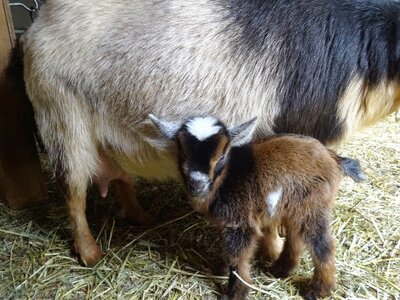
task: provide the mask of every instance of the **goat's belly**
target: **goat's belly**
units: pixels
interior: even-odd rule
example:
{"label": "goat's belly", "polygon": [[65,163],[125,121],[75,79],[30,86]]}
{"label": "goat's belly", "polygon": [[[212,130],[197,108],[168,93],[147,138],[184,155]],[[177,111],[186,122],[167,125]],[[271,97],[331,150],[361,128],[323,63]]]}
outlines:
{"label": "goat's belly", "polygon": [[93,126],[95,133],[95,139],[102,149],[101,150],[105,155],[113,160],[123,172],[131,176],[137,176],[149,179],[164,180],[171,179],[173,180],[178,178],[178,170],[176,156],[175,145],[171,142],[158,136],[153,127],[149,122],[144,122],[130,128],[124,126],[114,121],[106,115],[96,115],[93,120]]}
{"label": "goat's belly", "polygon": [[107,155],[113,159],[124,172],[132,176],[139,176],[147,179],[164,180],[170,180],[168,179],[176,180],[179,178],[179,174],[177,164],[174,148],[158,148],[150,144],[143,142],[143,140],[139,141],[135,138],[136,142],[129,151],[106,151]]}
{"label": "goat's belly", "polygon": [[134,176],[142,177],[148,179],[152,179],[164,181],[165,180],[178,180],[179,176],[177,165],[175,160],[166,156],[160,156],[150,157],[147,161],[142,161],[138,159],[134,156],[130,157],[124,155],[118,154],[111,155],[124,172]]}

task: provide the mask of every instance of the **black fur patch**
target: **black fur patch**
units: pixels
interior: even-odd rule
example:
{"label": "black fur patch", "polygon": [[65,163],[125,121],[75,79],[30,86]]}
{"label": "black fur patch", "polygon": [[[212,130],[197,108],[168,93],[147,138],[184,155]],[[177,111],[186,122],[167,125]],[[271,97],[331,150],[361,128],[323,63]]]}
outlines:
{"label": "black fur patch", "polygon": [[[214,135],[202,141],[200,141],[185,129],[181,130],[184,136],[184,145],[181,145],[178,139],[178,146],[181,153],[190,153],[190,157],[181,158],[188,161],[188,165],[190,170],[199,171],[208,174],[210,169],[210,162],[213,155],[220,141],[220,134]],[[225,131],[222,132],[225,134]]]}
{"label": "black fur patch", "polygon": [[[257,180],[255,180],[255,163],[252,151],[250,145],[246,145],[239,147],[235,147],[231,149],[229,160],[235,163],[228,162],[228,171],[223,183],[217,192],[224,197],[215,196],[218,197],[218,201],[213,201],[210,207],[211,213],[216,217],[229,222],[235,222],[241,219],[242,215],[242,199],[245,199],[249,197],[248,191],[255,193],[254,197],[257,197],[260,190],[257,186]],[[241,193],[246,193],[242,195]]]}
{"label": "black fur patch", "polygon": [[313,240],[313,245],[312,245],[315,256],[322,262],[327,262],[327,259],[331,256],[331,252],[332,250],[327,240],[326,236],[321,236],[320,238]]}
{"label": "black fur patch", "polygon": [[39,146],[41,151],[45,152],[45,149],[34,118],[34,113],[33,108],[26,93],[25,83],[24,79],[23,50],[18,39],[15,42],[15,47],[11,49],[9,56],[8,64],[5,70],[5,75],[15,86],[18,91],[15,91],[25,98],[24,101],[25,114],[28,121],[32,127],[34,136]]}
{"label": "black fur patch", "polygon": [[314,232],[310,233],[310,232],[306,233],[306,237],[308,237],[308,241],[312,250],[312,251],[319,261],[326,262],[331,257],[332,251],[332,245],[330,240],[327,240],[330,238],[328,234],[329,226],[325,220],[321,219],[319,222],[315,222],[312,228]]}
{"label": "black fur patch", "polygon": [[230,164],[229,169],[228,175],[224,182],[223,187],[224,191],[235,190],[235,186],[240,186],[245,183],[243,180],[245,178],[251,178],[254,173],[255,163],[251,147],[248,145],[244,145],[244,146],[232,148],[230,155],[231,159],[234,163]]}
{"label": "black fur patch", "polygon": [[[338,101],[351,80],[360,75],[366,79],[366,83],[372,87],[385,79],[395,79],[399,78],[400,36],[399,22],[400,4],[394,1],[384,0],[277,0],[267,1],[247,0],[223,1],[230,12],[229,16],[233,25],[241,31],[233,48],[242,56],[247,56],[251,53],[258,53],[261,63],[266,54],[273,57],[279,67],[276,76],[282,84],[278,88],[278,97],[281,101],[279,115],[274,121],[276,133],[299,133],[312,136],[325,143],[339,138],[343,133],[343,124],[338,118]],[[284,41],[279,49],[273,46],[275,40]]]}
{"label": "black fur patch", "polygon": [[224,232],[224,236],[225,248],[228,254],[232,256],[235,256],[240,254],[243,249],[246,249],[249,245],[253,234],[250,229],[242,227],[239,227],[235,229],[227,228]]}
{"label": "black fur patch", "polygon": [[15,43],[15,47],[11,50],[9,59],[8,64],[5,70],[5,74],[7,78],[12,78],[14,83],[17,84],[18,88],[25,90],[24,77],[23,57],[23,53],[22,48],[17,40]]}

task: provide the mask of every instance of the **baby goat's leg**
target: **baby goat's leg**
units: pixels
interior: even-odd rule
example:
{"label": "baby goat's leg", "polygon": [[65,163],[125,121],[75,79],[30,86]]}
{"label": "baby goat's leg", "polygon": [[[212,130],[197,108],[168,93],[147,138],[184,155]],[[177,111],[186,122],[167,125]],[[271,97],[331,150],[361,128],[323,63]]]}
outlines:
{"label": "baby goat's leg", "polygon": [[260,247],[261,245],[261,251],[267,261],[271,263],[275,262],[279,256],[282,251],[283,245],[282,239],[279,236],[277,228],[274,226],[267,226],[262,229],[263,234],[263,238],[262,236]]}
{"label": "baby goat's leg", "polygon": [[310,232],[309,232],[304,235],[312,256],[314,267],[314,273],[311,285],[310,290],[305,297],[307,299],[315,299],[319,297],[324,297],[329,296],[336,283],[335,276],[334,253],[334,246],[329,227],[329,219],[325,217],[320,217],[318,221],[313,223],[314,226],[309,227]]}
{"label": "baby goat's leg", "polygon": [[274,263],[271,268],[271,273],[275,276],[280,278],[284,278],[290,275],[291,271],[298,266],[300,259],[300,255],[304,248],[304,243],[302,238],[299,232],[298,228],[291,226],[286,226],[286,239],[284,245],[283,250],[279,257]]}
{"label": "baby goat's leg", "polygon": [[250,262],[254,255],[256,247],[257,235],[249,228],[238,228],[236,229],[227,229],[224,233],[225,244],[228,256],[230,274],[229,275],[229,279],[227,291],[225,298],[232,299],[245,299],[249,288],[233,273],[235,272],[245,281],[250,284],[252,283],[250,272]]}

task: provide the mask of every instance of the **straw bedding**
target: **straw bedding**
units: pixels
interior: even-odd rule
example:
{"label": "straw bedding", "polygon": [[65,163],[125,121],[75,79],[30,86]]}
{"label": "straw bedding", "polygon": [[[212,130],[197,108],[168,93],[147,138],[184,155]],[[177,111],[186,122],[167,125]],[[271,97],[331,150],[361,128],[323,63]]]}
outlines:
{"label": "straw bedding", "polygon": [[[172,183],[164,184],[136,181],[142,204],[157,221],[150,227],[134,227],[114,220],[112,194],[108,199],[99,201],[97,191],[92,191],[89,196],[87,214],[94,235],[107,255],[95,268],[87,268],[80,265],[72,251],[72,239],[65,204],[55,182],[49,182],[50,200],[46,205],[18,212],[9,210],[4,203],[0,201],[0,298],[24,299],[215,299],[223,289],[226,278],[213,276],[213,269],[222,258],[222,250],[218,233],[213,227],[192,211],[178,186]],[[393,115],[384,121],[354,136],[337,150],[342,154],[359,159],[369,179],[367,183],[355,184],[349,179],[344,180],[337,198],[332,225],[336,241],[337,286],[331,299],[400,299],[400,128]],[[306,253],[302,259],[301,266],[287,280],[279,280],[269,276],[262,261],[256,260],[254,264],[254,288],[250,294],[249,299],[300,299],[299,293],[306,285],[312,274],[312,263]]]}

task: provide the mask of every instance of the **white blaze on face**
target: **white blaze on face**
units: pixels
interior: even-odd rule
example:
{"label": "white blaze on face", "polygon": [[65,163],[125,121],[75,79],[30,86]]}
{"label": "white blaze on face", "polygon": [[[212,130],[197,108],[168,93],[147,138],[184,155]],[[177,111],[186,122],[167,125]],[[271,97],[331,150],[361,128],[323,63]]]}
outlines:
{"label": "white blaze on face", "polygon": [[221,128],[221,126],[215,124],[218,122],[215,118],[211,117],[207,116],[209,117],[197,117],[191,120],[187,123],[188,132],[194,136],[199,140],[202,141],[215,134],[218,133]]}
{"label": "white blaze on face", "polygon": [[267,207],[271,217],[274,216],[278,202],[281,199],[283,191],[282,185],[275,190],[267,195],[266,200]]}

